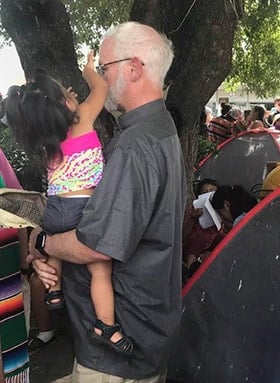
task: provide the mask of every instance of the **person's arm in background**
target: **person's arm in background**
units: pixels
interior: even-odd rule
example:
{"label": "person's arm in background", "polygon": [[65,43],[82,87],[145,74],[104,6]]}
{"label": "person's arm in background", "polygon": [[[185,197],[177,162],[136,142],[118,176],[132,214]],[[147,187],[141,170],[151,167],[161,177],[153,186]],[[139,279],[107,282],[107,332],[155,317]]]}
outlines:
{"label": "person's arm in background", "polygon": [[28,236],[27,229],[25,228],[18,230],[19,247],[20,253],[20,265],[21,269],[27,272],[28,272],[29,268],[29,263],[27,262],[28,248]]}
{"label": "person's arm in background", "polygon": [[5,380],[3,368],[2,354],[1,343],[1,338],[0,340],[0,383],[5,383]]}
{"label": "person's arm in background", "polygon": [[0,148],[0,170],[2,175],[5,182],[6,187],[9,188],[22,189],[22,187],[19,182],[13,169],[2,150]]}
{"label": "person's arm in background", "polygon": [[[0,173],[3,178],[4,183],[1,187],[13,188],[18,189],[23,189],[19,182],[13,169],[6,157],[3,151],[0,148]],[[28,270],[29,266],[26,260],[28,253],[28,238],[27,229],[18,229],[18,235],[20,250],[20,268]]]}

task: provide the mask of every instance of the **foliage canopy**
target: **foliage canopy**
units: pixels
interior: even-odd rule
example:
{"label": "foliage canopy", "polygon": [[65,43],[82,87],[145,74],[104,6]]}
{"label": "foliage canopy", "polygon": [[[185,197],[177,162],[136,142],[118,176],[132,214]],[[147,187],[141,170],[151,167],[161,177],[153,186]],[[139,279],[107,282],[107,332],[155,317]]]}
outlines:
{"label": "foliage canopy", "polygon": [[122,22],[128,20],[130,11],[133,1],[134,0],[98,0],[93,2],[92,0],[62,0],[70,16],[70,20],[75,42],[78,47],[82,44],[85,44],[90,47],[96,48],[103,31],[109,28],[113,24]]}
{"label": "foliage canopy", "polygon": [[[240,85],[244,86],[249,91],[255,92],[258,96],[263,97],[273,96],[280,92],[280,78],[278,74],[278,67],[280,63],[280,0],[244,0],[244,14],[240,23],[236,34],[233,55],[233,64],[232,71],[226,82],[226,86],[230,91]],[[109,28],[112,24],[122,22],[129,19],[129,15],[133,4],[133,0],[97,0],[93,2],[92,0],[62,0],[69,14],[76,47],[78,51],[84,45],[97,50],[99,40],[104,30]],[[7,42],[8,37],[0,25],[0,32]]]}
{"label": "foliage canopy", "polygon": [[253,91],[260,97],[265,97],[274,96],[280,92],[280,79],[279,75],[280,53],[280,4],[279,0],[246,0],[245,5],[244,14],[236,34],[233,55],[233,68],[231,74],[227,80],[227,85],[229,89],[237,85],[241,84],[249,91]]}

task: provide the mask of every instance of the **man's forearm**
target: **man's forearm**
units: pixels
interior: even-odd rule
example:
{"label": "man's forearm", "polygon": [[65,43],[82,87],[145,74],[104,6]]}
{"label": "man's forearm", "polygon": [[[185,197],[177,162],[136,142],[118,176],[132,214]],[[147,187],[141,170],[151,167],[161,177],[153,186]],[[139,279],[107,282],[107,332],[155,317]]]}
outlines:
{"label": "man's forearm", "polygon": [[86,246],[78,240],[75,229],[71,231],[67,232],[50,236],[47,236],[47,238],[44,250],[50,255],[58,259],[65,260],[73,263],[84,264],[92,263],[94,262],[111,260],[111,258],[101,253],[95,251]]}

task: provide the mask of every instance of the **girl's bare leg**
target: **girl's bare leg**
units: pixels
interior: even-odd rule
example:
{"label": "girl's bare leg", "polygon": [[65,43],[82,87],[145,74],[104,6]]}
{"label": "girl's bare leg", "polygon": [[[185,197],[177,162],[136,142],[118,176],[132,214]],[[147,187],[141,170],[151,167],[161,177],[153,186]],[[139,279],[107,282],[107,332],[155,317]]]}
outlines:
{"label": "girl's bare leg", "polygon": [[[112,283],[112,261],[103,261],[90,264],[87,266],[92,276],[91,281],[91,295],[97,318],[106,324],[110,326],[115,324],[114,296],[114,293]],[[111,341],[115,343],[124,336],[119,332],[112,334]],[[101,330],[95,328],[94,330],[96,334],[101,335]]]}
{"label": "girl's bare leg", "polygon": [[[55,258],[51,257],[49,257],[48,262],[48,264],[55,268],[57,273],[58,279],[57,283],[53,286],[50,287],[48,292],[50,293],[54,291],[59,291],[62,289],[61,284],[61,278],[62,266],[62,262],[59,260]],[[61,300],[61,298],[57,298],[59,299],[51,299],[51,303],[59,303]]]}
{"label": "girl's bare leg", "polygon": [[33,273],[30,279],[31,295],[31,302],[32,312],[34,316],[39,332],[48,332],[53,330],[53,326],[51,322],[50,314],[47,306],[44,300],[46,295],[47,291],[42,282],[39,278],[36,273]]}

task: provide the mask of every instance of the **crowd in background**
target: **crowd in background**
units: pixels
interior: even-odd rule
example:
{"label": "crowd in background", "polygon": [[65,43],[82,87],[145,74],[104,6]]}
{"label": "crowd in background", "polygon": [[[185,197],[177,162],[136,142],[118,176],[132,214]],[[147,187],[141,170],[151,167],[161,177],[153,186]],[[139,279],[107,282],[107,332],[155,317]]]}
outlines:
{"label": "crowd in background", "polygon": [[203,110],[200,117],[200,125],[199,134],[215,144],[219,144],[223,142],[227,139],[235,136],[243,131],[259,128],[266,129],[275,129],[280,130],[280,99],[278,96],[274,101],[274,107],[267,111],[263,105],[256,105],[250,110],[245,110],[243,111],[237,106],[225,103],[221,103],[221,114],[217,116],[214,116],[211,109],[207,105]]}

